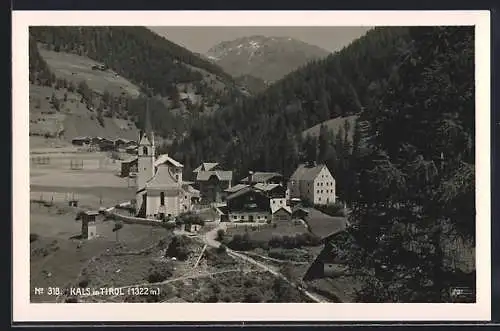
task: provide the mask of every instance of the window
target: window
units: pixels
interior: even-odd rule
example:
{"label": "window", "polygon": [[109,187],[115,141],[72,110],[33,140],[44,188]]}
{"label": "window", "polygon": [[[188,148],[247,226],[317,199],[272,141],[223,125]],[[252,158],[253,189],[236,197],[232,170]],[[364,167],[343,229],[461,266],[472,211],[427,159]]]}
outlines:
{"label": "window", "polygon": [[257,219],[261,219],[261,216],[257,216]]}
{"label": "window", "polygon": [[162,205],[162,207],[165,203],[165,194],[164,192],[160,192],[160,205]]}
{"label": "window", "polygon": [[319,197],[318,200],[321,201],[321,197]]}
{"label": "window", "polygon": [[233,219],[237,219],[237,218],[236,214],[234,217],[233,215]]}
{"label": "window", "polygon": [[321,190],[321,193],[323,193],[323,190]]}
{"label": "window", "polygon": [[146,146],[144,146],[143,149],[143,153],[144,155],[148,155],[148,150]]}
{"label": "window", "polygon": [[317,190],[317,194],[321,193],[319,192],[321,191]]}

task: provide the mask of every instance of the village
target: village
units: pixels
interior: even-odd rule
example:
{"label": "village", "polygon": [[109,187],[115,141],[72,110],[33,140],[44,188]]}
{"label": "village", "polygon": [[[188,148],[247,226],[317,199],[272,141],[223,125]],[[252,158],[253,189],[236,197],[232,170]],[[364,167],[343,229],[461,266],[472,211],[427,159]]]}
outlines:
{"label": "village", "polygon": [[[340,262],[320,253],[328,249],[323,243],[346,229],[345,207],[335,197],[335,180],[325,164],[301,164],[287,181],[279,172],[250,171],[246,177],[234,179],[233,171],[224,169],[216,162],[204,162],[193,171],[192,181],[183,180],[183,165],[167,154],[157,155],[154,134],[148,126],[140,132],[137,141],[78,136],[71,143],[79,151],[62,153],[64,162],[52,154],[32,154],[31,200],[32,222],[32,288],[45,284],[64,288],[108,286],[132,288],[133,284],[163,285],[177,288],[170,295],[176,300],[196,302],[203,299],[191,297],[173,285],[180,282],[185,289],[192,284],[193,279],[214,281],[233,272],[243,273],[255,280],[281,278],[296,290],[298,302],[339,302],[353,300],[334,284],[326,284],[333,292],[325,291],[325,282],[333,282],[332,276],[342,285],[349,276]],[[71,255],[68,251],[75,250],[78,261],[72,261],[75,269],[71,277],[77,280],[72,282],[66,276],[54,277],[57,270],[49,270],[51,255]],[[32,300],[101,300],[106,302],[121,299],[116,297],[69,298],[61,294],[57,299],[32,293]],[[250,300],[246,297],[217,299],[228,302]],[[61,166],[69,162],[69,171],[61,172]],[[108,263],[115,266],[110,279]],[[74,215],[75,223],[69,227],[70,219]],[[207,284],[199,283],[198,286],[203,289]],[[59,169],[56,175],[50,168]]]}

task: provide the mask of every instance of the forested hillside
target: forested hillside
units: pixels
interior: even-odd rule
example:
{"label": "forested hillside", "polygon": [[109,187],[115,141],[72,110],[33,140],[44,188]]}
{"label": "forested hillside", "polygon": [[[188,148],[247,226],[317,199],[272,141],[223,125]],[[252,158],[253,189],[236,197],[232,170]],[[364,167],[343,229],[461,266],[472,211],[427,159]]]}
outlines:
{"label": "forested hillside", "polygon": [[360,118],[365,128],[361,133],[361,138],[365,143],[365,151],[354,156],[355,162],[351,164],[357,190],[353,195],[352,232],[356,246],[349,246],[351,267],[365,275],[365,286],[359,294],[359,299],[366,302],[449,302],[450,288],[457,286],[475,287],[474,268],[465,267],[463,259],[449,260],[450,253],[463,257],[460,246],[450,245],[458,238],[474,247],[475,235],[475,132],[474,27],[419,27],[408,30],[413,41],[410,48],[403,52],[397,64],[398,78],[391,81],[379,98]]}
{"label": "forested hillside", "polygon": [[[192,166],[203,160],[215,160],[237,170],[240,176],[248,170],[278,170],[288,176],[300,160],[314,160],[327,163],[336,178],[338,194],[351,208],[349,233],[344,242],[334,242],[336,253],[344,257],[350,268],[362,281],[357,300],[363,302],[450,302],[450,288],[464,286],[475,289],[475,261],[464,259],[467,250],[473,249],[475,241],[475,154],[474,28],[458,27],[443,27],[378,28],[327,59],[309,65],[287,76],[254,99],[246,100],[230,112],[223,112],[196,125],[185,140],[176,144],[177,157],[183,156],[185,163]],[[326,119],[354,114],[359,114],[351,139],[352,124],[346,120],[343,128],[333,132],[322,126],[317,137],[300,138],[300,131]]]}
{"label": "forested hillside", "polygon": [[[111,70],[140,87],[144,98],[154,98],[153,102],[159,110],[154,112],[152,119],[155,131],[164,136],[170,136],[174,133],[182,133],[184,127],[189,127],[189,123],[200,114],[210,114],[244,97],[230,76],[216,65],[161,37],[144,27],[31,27],[30,32],[33,42],[37,42],[49,51],[75,54],[89,58],[103,64],[104,70]],[[120,110],[130,115],[141,125],[144,109],[133,108],[137,103],[134,98],[127,97],[120,105]],[[111,98],[105,99],[113,100],[124,96],[111,94]],[[93,105],[99,108],[99,101]]]}
{"label": "forested hillside", "polygon": [[[281,171],[287,176],[292,173],[300,159],[305,157],[307,145],[300,140],[299,133],[306,129],[331,118],[355,114],[372,105],[378,94],[384,91],[390,79],[398,77],[393,65],[400,56],[400,52],[408,47],[409,37],[407,28],[376,28],[344,49],[322,60],[311,63],[290,74],[271,86],[255,98],[244,100],[210,118],[203,119],[195,124],[183,141],[176,141],[170,150],[176,152],[176,156],[186,164],[186,170],[204,160],[214,160],[222,163],[227,167],[235,169],[240,177],[249,170],[270,170]],[[344,145],[344,132],[330,133],[339,138],[324,144],[318,161],[325,161],[327,156],[340,181],[341,161],[340,144]],[[342,192],[343,183],[338,183]],[[332,151],[336,143],[337,149]]]}

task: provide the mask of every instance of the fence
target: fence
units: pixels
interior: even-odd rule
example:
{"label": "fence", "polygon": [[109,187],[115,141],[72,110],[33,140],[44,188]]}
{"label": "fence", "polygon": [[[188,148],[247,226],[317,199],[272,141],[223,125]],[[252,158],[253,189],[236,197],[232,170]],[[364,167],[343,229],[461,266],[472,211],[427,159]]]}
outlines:
{"label": "fence", "polygon": [[30,161],[32,165],[46,165],[51,163],[51,158],[48,156],[36,156],[30,158]]}
{"label": "fence", "polygon": [[79,204],[102,206],[104,202],[102,194],[98,196],[91,195],[85,194],[80,194],[73,192],[30,192],[30,201],[43,203],[56,204],[65,204],[70,205],[70,202],[75,202]]}
{"label": "fence", "polygon": [[114,212],[115,211],[111,211],[106,213],[106,215],[112,217],[113,219],[121,221],[125,223],[132,224],[146,225],[155,226],[164,226],[163,222],[157,220],[141,218],[132,216],[128,216]]}

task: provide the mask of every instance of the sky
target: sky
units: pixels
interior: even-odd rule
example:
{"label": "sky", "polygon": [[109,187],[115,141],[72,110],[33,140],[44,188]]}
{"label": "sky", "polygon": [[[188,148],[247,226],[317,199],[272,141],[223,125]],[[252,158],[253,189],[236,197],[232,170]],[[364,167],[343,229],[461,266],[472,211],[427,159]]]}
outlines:
{"label": "sky", "polygon": [[212,26],[208,27],[203,27],[155,26],[157,27],[147,27],[169,40],[186,48],[194,52],[200,53],[204,54],[213,46],[220,42],[233,40],[241,37],[245,37],[255,35],[261,35],[269,37],[290,37],[310,44],[315,45],[332,52],[339,50],[354,40],[365,34],[371,27],[300,27],[216,27]]}

